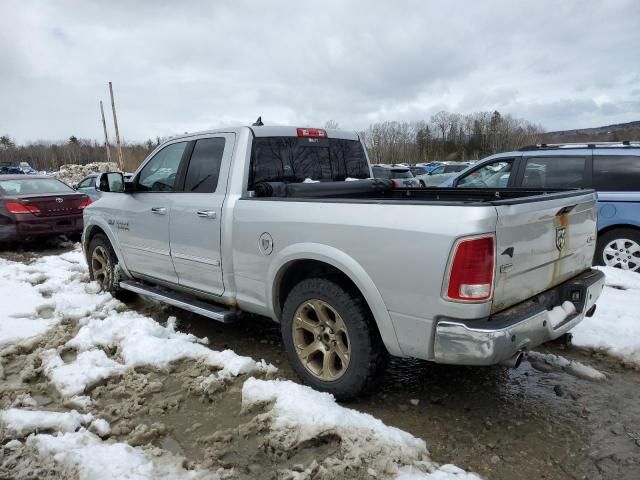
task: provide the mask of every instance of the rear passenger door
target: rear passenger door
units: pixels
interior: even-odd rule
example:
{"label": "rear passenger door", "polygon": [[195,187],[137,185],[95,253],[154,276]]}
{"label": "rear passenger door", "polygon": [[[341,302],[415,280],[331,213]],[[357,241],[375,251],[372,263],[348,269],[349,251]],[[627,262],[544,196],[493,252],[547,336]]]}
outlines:
{"label": "rear passenger door", "polygon": [[590,167],[591,155],[568,154],[564,155],[523,156],[517,183],[518,187],[533,189],[558,189],[591,188],[591,172]]}
{"label": "rear passenger door", "polygon": [[171,253],[179,285],[220,296],[224,291],[222,266],[221,235],[222,209],[226,196],[228,174],[235,142],[235,135],[230,133],[213,135],[198,139],[190,146],[191,150],[190,156],[186,169],[182,191],[176,198],[171,211],[170,233]]}

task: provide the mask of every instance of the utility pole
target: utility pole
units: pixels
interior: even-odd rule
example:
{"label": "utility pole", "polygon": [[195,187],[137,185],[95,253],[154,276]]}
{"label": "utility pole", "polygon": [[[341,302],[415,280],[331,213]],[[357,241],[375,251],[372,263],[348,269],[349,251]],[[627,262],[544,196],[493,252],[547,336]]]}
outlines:
{"label": "utility pole", "polygon": [[114,98],[113,92],[112,83],[113,82],[109,82],[109,87],[112,107],[114,123],[116,143],[117,146],[118,160],[119,169],[124,170],[124,164],[118,126]]}
{"label": "utility pole", "polygon": [[105,140],[105,145],[107,157],[107,162],[111,162],[110,146],[109,143],[106,123],[104,114],[103,103],[104,102],[100,101],[100,108],[103,127]]}

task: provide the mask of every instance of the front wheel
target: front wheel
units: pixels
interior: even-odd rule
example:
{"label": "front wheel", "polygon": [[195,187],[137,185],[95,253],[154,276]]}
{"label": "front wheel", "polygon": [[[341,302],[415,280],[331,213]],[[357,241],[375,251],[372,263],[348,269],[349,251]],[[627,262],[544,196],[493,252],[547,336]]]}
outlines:
{"label": "front wheel", "polygon": [[595,263],[598,265],[610,266],[636,272],[640,272],[640,232],[636,230],[627,228],[621,228],[607,232],[599,237],[596,250]]}
{"label": "front wheel", "polygon": [[120,277],[119,279],[118,259],[107,237],[102,234],[98,234],[93,237],[89,243],[88,256],[90,279],[97,282],[100,286],[101,290],[111,293],[113,296],[122,300],[127,300],[132,296],[130,292],[123,290],[119,287]]}
{"label": "front wheel", "polygon": [[303,381],[315,389],[332,393],[337,399],[344,400],[357,396],[371,383],[384,364],[386,353],[368,308],[359,293],[352,292],[335,282],[320,278],[310,278],[302,281],[291,290],[284,304],[281,326],[283,339],[289,360],[294,370]]}

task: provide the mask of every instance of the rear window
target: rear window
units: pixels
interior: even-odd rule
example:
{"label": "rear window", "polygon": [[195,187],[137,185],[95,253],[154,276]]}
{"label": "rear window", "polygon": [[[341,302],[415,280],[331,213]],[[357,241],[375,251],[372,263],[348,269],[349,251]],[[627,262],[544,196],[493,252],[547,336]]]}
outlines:
{"label": "rear window", "polygon": [[401,169],[394,169],[392,170],[391,171],[391,178],[397,179],[398,178],[413,178],[413,174],[409,170]]}
{"label": "rear window", "polygon": [[599,156],[594,156],[593,165],[593,185],[596,190],[607,191],[640,191],[640,156]]}
{"label": "rear window", "polygon": [[62,182],[52,178],[26,178],[24,179],[0,180],[0,191],[5,195],[22,195],[45,194],[70,193],[74,192],[73,189]]}
{"label": "rear window", "polygon": [[288,182],[302,182],[306,179],[321,181],[342,181],[348,178],[369,178],[369,168],[361,142],[354,140],[287,137],[259,137],[254,139],[251,176],[249,183],[250,190],[256,183],[281,181]]}

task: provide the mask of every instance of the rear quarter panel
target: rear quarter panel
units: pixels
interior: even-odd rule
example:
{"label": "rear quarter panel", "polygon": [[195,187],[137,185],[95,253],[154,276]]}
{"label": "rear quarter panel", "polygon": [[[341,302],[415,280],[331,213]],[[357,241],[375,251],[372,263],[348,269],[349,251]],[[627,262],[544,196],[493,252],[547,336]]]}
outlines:
{"label": "rear quarter panel", "polygon": [[620,227],[632,226],[640,228],[640,192],[598,192],[598,231],[619,225]]}
{"label": "rear quarter panel", "polygon": [[[399,203],[347,203],[242,199],[237,202],[233,211],[233,241],[232,252],[238,304],[241,308],[266,314],[279,321],[279,308],[274,303],[274,282],[280,270],[293,260],[310,258],[324,261],[342,270],[358,285],[371,307],[386,344],[393,354],[393,343],[398,344],[402,354],[422,358],[432,358],[431,336],[438,314],[458,318],[478,318],[488,314],[491,303],[464,305],[444,301],[441,296],[444,275],[454,240],[464,236],[495,231],[496,215],[494,207],[453,206]],[[257,240],[265,231],[273,238],[274,249],[271,255],[261,254]],[[389,319],[393,322],[391,329],[383,324]],[[394,331],[397,339],[385,338]]]}

